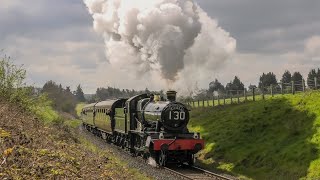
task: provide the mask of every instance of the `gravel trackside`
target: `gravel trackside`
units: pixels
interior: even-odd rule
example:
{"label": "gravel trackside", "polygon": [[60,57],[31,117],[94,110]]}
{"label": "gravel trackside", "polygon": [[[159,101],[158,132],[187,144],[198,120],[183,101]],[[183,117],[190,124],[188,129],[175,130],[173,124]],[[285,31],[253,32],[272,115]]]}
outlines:
{"label": "gravel trackside", "polygon": [[95,136],[89,132],[82,128],[82,125],[79,129],[79,134],[80,134],[85,138],[98,147],[102,149],[107,149],[111,151],[117,158],[128,163],[128,167],[136,169],[147,176],[157,180],[180,180],[181,178],[175,175],[174,175],[163,169],[158,167],[154,167],[148,164],[142,158],[138,157],[131,157],[129,153],[118,147],[111,144],[109,144],[102,139],[98,137]]}

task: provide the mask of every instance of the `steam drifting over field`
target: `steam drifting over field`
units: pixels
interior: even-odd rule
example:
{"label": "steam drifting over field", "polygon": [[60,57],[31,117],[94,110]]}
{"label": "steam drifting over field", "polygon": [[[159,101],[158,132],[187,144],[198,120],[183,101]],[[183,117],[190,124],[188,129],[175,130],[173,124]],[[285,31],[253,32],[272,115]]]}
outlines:
{"label": "steam drifting over field", "polygon": [[[236,41],[225,31],[218,26],[216,21],[212,19],[196,4],[190,0],[103,0],[84,0],[87,7],[94,20],[94,29],[103,36],[106,46],[106,54],[111,64],[116,67],[120,67],[128,71],[134,71],[138,76],[143,76],[149,72],[160,74],[161,78],[167,83],[173,84],[178,81],[180,85],[187,79],[197,81],[196,77],[205,77],[222,66],[224,62],[231,58],[235,51],[236,45]],[[201,76],[198,75],[201,71]]]}

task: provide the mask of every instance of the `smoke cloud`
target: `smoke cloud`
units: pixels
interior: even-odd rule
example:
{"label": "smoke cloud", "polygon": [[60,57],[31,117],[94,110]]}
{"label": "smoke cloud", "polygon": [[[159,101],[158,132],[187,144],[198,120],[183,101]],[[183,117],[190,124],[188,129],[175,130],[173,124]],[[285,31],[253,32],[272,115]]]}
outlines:
{"label": "smoke cloud", "polygon": [[188,77],[198,77],[198,72],[207,73],[207,70],[215,70],[221,67],[225,61],[229,60],[235,52],[236,42],[228,33],[218,26],[217,22],[209,17],[200,7],[191,0],[90,0],[83,0],[94,20],[93,26],[96,32],[100,33],[104,38],[106,46],[106,54],[111,64],[122,69],[130,71],[135,71],[138,75],[143,76],[150,72],[157,72],[164,81],[171,84],[178,82],[182,83],[184,78]]}

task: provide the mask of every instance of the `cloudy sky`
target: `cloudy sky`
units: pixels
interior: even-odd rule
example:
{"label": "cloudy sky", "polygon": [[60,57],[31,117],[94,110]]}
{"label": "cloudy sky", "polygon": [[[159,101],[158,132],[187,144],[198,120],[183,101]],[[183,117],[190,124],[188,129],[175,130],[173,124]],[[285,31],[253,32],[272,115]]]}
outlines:
{"label": "cloudy sky", "polygon": [[[1,55],[5,54],[10,55],[16,64],[23,64],[28,72],[28,83],[41,87],[48,80],[52,80],[74,88],[77,84],[81,83],[86,93],[93,93],[98,86],[115,86],[120,88],[153,89],[161,88],[154,83],[134,77],[129,76],[115,67],[110,68],[110,64],[105,55],[105,48],[103,39],[92,29],[92,18],[81,0],[31,0],[27,1],[11,0],[1,0],[0,7],[0,49],[4,49]],[[275,72],[279,79],[284,70],[299,71],[306,75],[310,69],[320,67],[320,0],[271,0],[267,1],[247,0],[195,0],[210,16],[218,21],[220,27],[229,33],[237,42],[237,48],[235,56],[218,70],[213,71],[210,79],[204,79],[197,84],[202,88],[206,88],[209,82],[217,78],[225,84],[237,74],[246,85],[256,84],[260,74],[271,71]]]}

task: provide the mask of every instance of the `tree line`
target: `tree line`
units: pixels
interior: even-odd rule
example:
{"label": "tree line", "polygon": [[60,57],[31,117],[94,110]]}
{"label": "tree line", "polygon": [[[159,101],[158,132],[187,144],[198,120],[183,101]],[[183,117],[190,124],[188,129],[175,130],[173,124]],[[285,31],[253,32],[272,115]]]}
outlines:
{"label": "tree line", "polygon": [[151,91],[147,88],[144,90],[138,90],[130,89],[132,90],[126,89],[121,89],[113,87],[108,86],[107,88],[101,87],[97,88],[96,93],[90,98],[88,100],[89,103],[107,100],[108,99],[125,98],[129,98],[136,95],[146,93],[150,93],[164,95],[164,94],[163,90],[159,91]]}
{"label": "tree line", "polygon": [[[155,91],[151,92],[146,88],[145,90],[123,89],[107,86],[109,87],[101,87],[97,88],[95,94],[86,99],[80,83],[77,87],[75,91],[72,91],[69,86],[65,87],[53,81],[47,81],[40,91],[43,93],[46,93],[53,103],[53,107],[59,111],[75,114],[75,106],[80,102],[92,103],[109,99],[124,98],[128,98],[139,94],[146,93],[152,93],[157,94],[164,95],[164,91]],[[259,77],[259,81],[258,86],[250,84],[248,88],[245,88],[244,84],[237,75],[231,81],[225,85],[224,85],[217,79],[209,83],[209,89],[203,89],[195,93],[194,98],[202,99],[211,96],[216,93],[216,95],[223,94],[231,94],[235,95],[240,91],[247,90],[249,93],[252,89],[257,88],[260,90],[264,90],[272,86],[275,88],[280,88],[281,84],[289,86],[293,82],[301,84],[304,83],[303,78],[300,72],[295,72],[292,74],[287,69],[281,77],[279,82],[276,76],[273,72],[264,73]],[[313,69],[309,72],[306,82],[305,80],[305,85],[313,89],[315,85],[315,77],[319,86],[320,84],[320,69]]]}
{"label": "tree line", "polygon": [[52,106],[57,110],[61,112],[67,112],[65,113],[75,114],[75,109],[76,105],[80,102],[91,103],[108,100],[109,99],[124,98],[128,98],[139,94],[146,93],[152,93],[157,94],[164,95],[164,91],[151,91],[147,89],[138,91],[133,89],[132,90],[126,89],[121,89],[108,86],[107,88],[101,87],[97,88],[96,93],[91,96],[86,98],[80,84],[77,87],[75,91],[71,91],[70,86],[63,87],[62,85],[51,80],[46,82],[42,88],[38,89],[38,93],[45,93],[52,102]]}
{"label": "tree line", "polygon": [[[308,74],[306,82],[303,78],[302,74],[299,72],[294,72],[292,75],[290,71],[286,70],[283,74],[279,82],[276,76],[273,72],[264,73],[259,77],[259,81],[258,86],[250,84],[248,88],[246,90],[250,91],[255,88],[260,88],[258,89],[263,90],[271,86],[275,88],[280,88],[281,85],[289,86],[293,81],[295,85],[299,83],[304,86],[306,86],[306,85],[310,88],[314,88],[316,84],[320,85],[320,69],[312,69]],[[238,76],[235,76],[233,80],[226,84],[225,86],[217,79],[209,83],[209,87],[210,88],[205,91],[199,91],[201,92],[196,95],[198,97],[202,96],[202,97],[207,95],[204,94],[207,94],[211,96],[213,93],[224,94],[228,93],[233,94],[239,93],[236,91],[240,91],[245,89],[244,85]]]}
{"label": "tree line", "polygon": [[84,102],[86,101],[84,95],[81,85],[78,85],[76,90],[72,91],[69,86],[63,88],[61,84],[59,84],[59,85],[55,82],[51,80],[45,83],[43,87],[39,90],[41,94],[42,93],[45,93],[52,102],[52,104],[53,108],[61,112],[64,112],[69,113],[75,115],[75,109],[76,105],[80,102]]}

